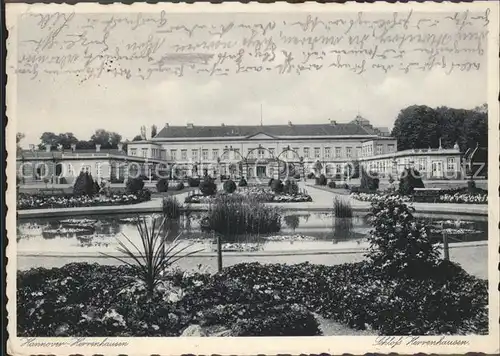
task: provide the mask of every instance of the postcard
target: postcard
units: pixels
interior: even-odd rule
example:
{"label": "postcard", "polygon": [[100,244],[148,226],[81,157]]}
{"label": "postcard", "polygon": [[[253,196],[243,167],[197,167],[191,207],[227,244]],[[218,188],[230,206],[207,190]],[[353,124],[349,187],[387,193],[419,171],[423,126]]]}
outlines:
{"label": "postcard", "polygon": [[13,355],[47,354],[58,355],[304,354],[435,353],[499,352],[499,203],[498,2],[465,3],[345,4],[228,4],[7,4],[7,179],[7,240],[8,352]]}

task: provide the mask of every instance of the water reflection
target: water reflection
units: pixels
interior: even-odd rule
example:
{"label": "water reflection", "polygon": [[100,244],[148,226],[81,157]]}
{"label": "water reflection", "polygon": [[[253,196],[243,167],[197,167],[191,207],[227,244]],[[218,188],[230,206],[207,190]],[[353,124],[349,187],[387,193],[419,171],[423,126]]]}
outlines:
{"label": "water reflection", "polygon": [[[123,233],[136,242],[140,243],[140,238],[136,228],[137,216],[126,215],[118,216],[113,215],[105,217],[84,217],[77,219],[42,219],[24,220],[18,222],[16,239],[19,251],[36,253],[51,252],[76,252],[85,250],[95,252],[113,252],[117,246],[116,238]],[[332,243],[346,248],[358,246],[365,241],[370,229],[369,221],[366,216],[356,215],[351,218],[335,218],[332,213],[286,213],[282,218],[282,228],[280,233],[269,236],[242,235],[229,239],[233,242],[224,244],[224,251],[241,251],[243,247],[248,251],[282,251],[288,249],[311,249],[332,248]],[[208,251],[214,251],[216,238],[213,233],[205,231],[203,227],[204,212],[190,212],[175,219],[167,219],[161,233],[167,241],[172,241],[180,234],[182,239],[197,243]],[[487,221],[469,221],[465,219],[441,220],[440,219],[421,219],[431,227],[431,236],[436,242],[442,240],[442,234],[446,232],[450,243],[487,240]],[[151,218],[163,220],[162,215],[142,215]]]}

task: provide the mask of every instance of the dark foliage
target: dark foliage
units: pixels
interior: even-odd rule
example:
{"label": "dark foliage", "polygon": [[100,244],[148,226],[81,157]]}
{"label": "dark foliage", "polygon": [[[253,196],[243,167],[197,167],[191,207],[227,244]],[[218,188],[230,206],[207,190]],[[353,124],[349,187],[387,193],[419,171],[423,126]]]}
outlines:
{"label": "dark foliage", "polygon": [[229,179],[223,183],[223,188],[226,193],[232,193],[237,189],[236,184],[233,180]]}
{"label": "dark foliage", "polygon": [[326,186],[327,182],[327,179],[325,175],[323,174],[321,174],[317,179],[316,177],[316,181],[315,184],[318,185],[322,186]]}
{"label": "dark foliage", "polygon": [[206,179],[205,179],[201,182],[199,187],[202,194],[206,196],[210,196],[215,195],[216,191],[217,191],[217,187],[214,181],[208,178]]}
{"label": "dark foliage", "polygon": [[296,195],[299,193],[299,187],[297,183],[294,179],[287,179],[284,184],[283,189],[283,193],[295,196]]}
{"label": "dark foliage", "polygon": [[379,186],[379,179],[376,172],[367,172],[362,166],[361,169],[361,176],[360,187],[361,191],[370,191],[372,192],[378,190]]}
{"label": "dark foliage", "polygon": [[156,185],[157,191],[160,192],[166,192],[168,191],[169,183],[168,179],[164,178],[160,178],[162,179],[159,179]]}
{"label": "dark foliage", "polygon": [[143,177],[137,177],[135,178],[129,178],[126,183],[126,191],[130,193],[135,193],[139,191],[143,190],[144,186],[144,181]]}
{"label": "dark foliage", "polygon": [[413,168],[406,168],[402,173],[399,183],[399,195],[410,195],[414,193],[414,188],[423,188],[425,187],[419,172]]}
{"label": "dark foliage", "polygon": [[328,184],[328,186],[329,188],[334,189],[336,188],[336,184],[335,181],[331,180],[333,181],[329,181]]}
{"label": "dark foliage", "polygon": [[240,187],[244,187],[248,186],[248,184],[245,178],[243,177],[242,177],[239,182],[238,185]]}
{"label": "dark foliage", "polygon": [[309,179],[313,179],[315,178],[315,174],[313,172],[309,172],[307,175],[308,180]]}
{"label": "dark foliage", "polygon": [[283,193],[283,190],[284,186],[281,180],[277,179],[272,179],[271,186],[270,184],[271,189],[274,193],[279,194]]}
{"label": "dark foliage", "polygon": [[80,172],[80,173],[75,182],[73,188],[73,194],[79,196],[83,195],[92,196],[99,192],[98,187],[94,181],[91,175],[87,172]]}
{"label": "dark foliage", "polygon": [[189,188],[190,187],[199,187],[200,183],[200,179],[198,178],[189,177],[187,180]]}

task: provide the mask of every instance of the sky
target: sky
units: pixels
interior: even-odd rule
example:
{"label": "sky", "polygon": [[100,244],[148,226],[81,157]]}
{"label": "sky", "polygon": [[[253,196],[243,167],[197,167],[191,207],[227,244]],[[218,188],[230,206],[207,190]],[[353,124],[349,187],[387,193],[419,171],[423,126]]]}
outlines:
{"label": "sky", "polygon": [[39,138],[43,132],[72,132],[79,139],[88,139],[96,129],[104,129],[120,133],[124,139],[130,139],[139,134],[141,125],[149,127],[154,124],[160,129],[167,123],[171,125],[185,125],[190,122],[196,125],[230,125],[259,124],[261,115],[261,104],[263,124],[312,123],[328,123],[330,119],[340,122],[349,122],[359,113],[374,125],[391,128],[400,110],[410,105],[447,106],[457,108],[473,108],[487,102],[486,70],[484,64],[479,71],[464,72],[456,71],[449,76],[441,71],[401,74],[397,72],[383,74],[371,71],[358,75],[343,70],[327,70],[311,73],[282,75],[270,73],[221,77],[193,76],[179,78],[171,77],[147,81],[106,76],[99,79],[82,82],[71,76],[53,78],[45,76],[43,80],[30,80],[27,76],[17,75],[17,131],[26,134],[21,146],[26,147],[31,143],[39,144]]}

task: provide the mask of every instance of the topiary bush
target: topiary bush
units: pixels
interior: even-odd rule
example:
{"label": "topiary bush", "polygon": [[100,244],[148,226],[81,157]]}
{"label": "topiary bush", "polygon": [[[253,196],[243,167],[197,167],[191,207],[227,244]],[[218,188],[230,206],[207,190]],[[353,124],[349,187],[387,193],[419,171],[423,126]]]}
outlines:
{"label": "topiary bush", "polygon": [[274,178],[270,178],[270,180],[268,181],[268,185],[270,188],[275,180]]}
{"label": "topiary bush", "polygon": [[78,196],[85,195],[92,196],[99,192],[98,184],[96,185],[91,175],[87,172],[81,172],[75,181],[73,188],[73,194]]}
{"label": "topiary bush", "polygon": [[412,195],[415,188],[423,188],[425,187],[419,172],[413,168],[406,168],[402,173],[399,184],[399,195]]}
{"label": "topiary bush", "polygon": [[271,186],[271,190],[276,194],[281,194],[283,191],[283,186],[284,188],[282,181],[278,179],[272,179]]}
{"label": "topiary bush", "polygon": [[324,186],[326,186],[327,182],[327,179],[325,175],[323,174],[322,174],[318,177],[317,181],[317,185]]}
{"label": "topiary bush", "polygon": [[248,186],[248,184],[245,178],[243,177],[242,177],[239,182],[238,185],[240,187],[244,187]]}
{"label": "topiary bush", "polygon": [[144,179],[141,177],[137,177],[135,178],[130,178],[127,180],[126,187],[126,191],[130,193],[136,193],[144,189]]}
{"label": "topiary bush", "polygon": [[299,189],[298,185],[296,181],[292,179],[287,179],[283,187],[283,193],[296,196],[299,193]]}
{"label": "topiary bush", "polygon": [[333,181],[329,181],[328,184],[328,186],[329,188],[334,189],[336,188],[336,184],[335,181],[331,180]]}
{"label": "topiary bush", "polygon": [[307,175],[307,178],[310,179],[314,179],[316,177],[314,173],[313,172],[309,172]]}
{"label": "topiary bush", "polygon": [[376,191],[379,187],[379,179],[376,172],[367,172],[362,166],[361,171],[361,176],[360,189],[363,191]]}
{"label": "topiary bush", "polygon": [[168,179],[164,178],[160,178],[157,183],[156,186],[158,192],[166,192],[168,191],[169,183]]}
{"label": "topiary bush", "polygon": [[200,179],[198,178],[189,177],[187,181],[189,187],[199,187],[200,183]]}
{"label": "topiary bush", "polygon": [[440,256],[438,249],[432,243],[429,228],[414,218],[412,213],[414,209],[409,207],[397,197],[390,196],[383,200],[373,202],[371,209],[371,222],[373,227],[368,238],[370,246],[367,256],[373,266],[385,275],[396,278],[406,277],[411,278],[427,278],[431,276]]}
{"label": "topiary bush", "polygon": [[229,193],[233,193],[236,189],[237,188],[235,183],[233,180],[229,179],[230,180],[225,181],[223,185],[223,188],[225,192]]}
{"label": "topiary bush", "polygon": [[208,178],[202,181],[199,186],[201,193],[205,196],[210,196],[215,195],[216,191],[217,191],[217,187],[215,183],[212,179]]}
{"label": "topiary bush", "polygon": [[177,182],[175,185],[175,189],[176,191],[180,191],[184,189],[185,187],[183,182],[181,181]]}

